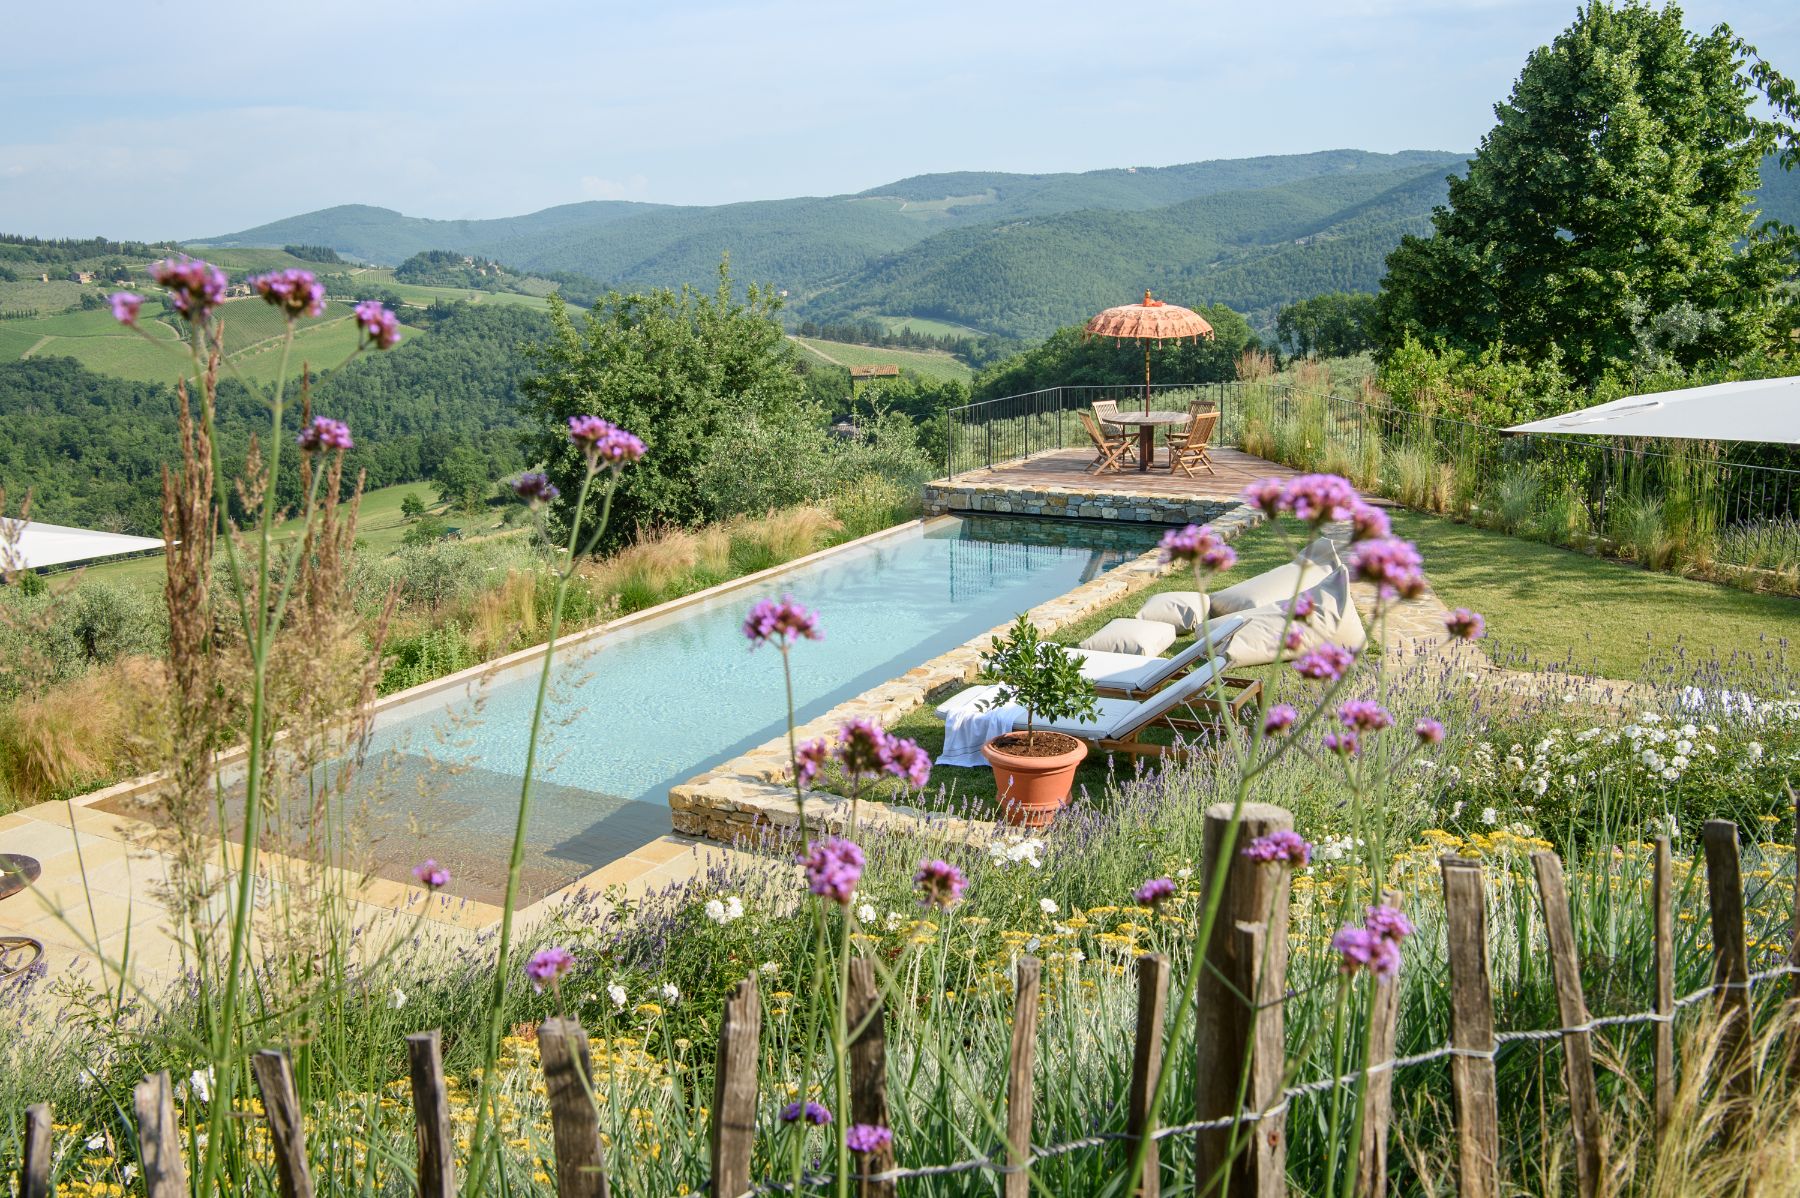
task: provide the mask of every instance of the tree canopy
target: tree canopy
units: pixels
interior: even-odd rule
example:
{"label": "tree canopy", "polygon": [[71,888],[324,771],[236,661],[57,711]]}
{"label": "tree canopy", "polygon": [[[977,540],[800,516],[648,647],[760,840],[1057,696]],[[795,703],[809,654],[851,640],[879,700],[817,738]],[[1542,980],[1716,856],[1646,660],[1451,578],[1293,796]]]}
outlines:
{"label": "tree canopy", "polygon": [[[1144,376],[1142,344],[1134,339],[1121,342],[1085,336],[1081,325],[1061,328],[1043,342],[979,373],[974,389],[977,399],[1010,395],[1061,385],[1141,384]],[[1152,343],[1150,353],[1154,380],[1162,382],[1193,383],[1235,379],[1238,355],[1260,344],[1244,317],[1221,303],[1194,308],[1214,329],[1214,337],[1193,342]]]}
{"label": "tree canopy", "polygon": [[1533,52],[1463,178],[1450,180],[1447,204],[1435,209],[1430,237],[1408,236],[1388,258],[1376,338],[1389,353],[1409,336],[1473,354],[1497,343],[1533,362],[1559,353],[1571,375],[1587,384],[1655,357],[1659,369],[1764,351],[1794,327],[1792,298],[1778,285],[1794,271],[1793,231],[1762,226],[1749,202],[1765,157],[1792,139],[1792,126],[1757,114],[1759,97],[1770,99],[1778,116],[1792,114],[1780,79],[1725,25],[1699,36],[1685,30],[1679,7],[1594,1],[1549,45]]}

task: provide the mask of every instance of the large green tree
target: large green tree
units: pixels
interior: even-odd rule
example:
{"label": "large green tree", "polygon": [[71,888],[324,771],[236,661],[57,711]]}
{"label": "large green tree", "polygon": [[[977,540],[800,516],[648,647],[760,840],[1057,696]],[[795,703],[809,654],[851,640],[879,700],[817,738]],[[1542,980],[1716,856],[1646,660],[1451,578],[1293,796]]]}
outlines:
{"label": "large green tree", "polygon": [[1759,115],[1758,99],[1767,98],[1778,116],[1792,115],[1791,87],[1724,25],[1700,36],[1685,30],[1678,6],[1590,3],[1554,42],[1533,52],[1463,178],[1450,180],[1448,203],[1435,210],[1431,237],[1407,237],[1389,257],[1378,319],[1378,339],[1389,352],[1410,336],[1472,353],[1497,343],[1533,361],[1560,351],[1565,367],[1584,383],[1636,365],[1681,366],[1762,351],[1784,342],[1794,320],[1779,284],[1794,272],[1793,231],[1762,227],[1749,202],[1764,157],[1793,141],[1792,123]]}
{"label": "large green tree", "polygon": [[526,349],[538,369],[522,386],[536,422],[528,447],[571,504],[579,489],[583,464],[567,438],[567,418],[586,413],[601,415],[640,436],[648,449],[644,459],[623,475],[614,501],[608,542],[616,545],[641,527],[691,525],[737,513],[721,510],[720,489],[704,484],[720,463],[746,460],[750,443],[783,445],[791,456],[815,453],[824,436],[825,415],[807,400],[792,346],[776,318],[780,297],[754,284],[737,300],[727,265],[721,265],[718,289],[710,295],[692,288],[627,294],[609,291],[579,321],[556,296],[551,296],[551,337]]}
{"label": "large green tree", "polygon": [[[1066,326],[1037,345],[986,368],[976,377],[975,392],[978,399],[1010,395],[1061,385],[1142,384],[1144,376],[1143,344],[1138,341],[1088,337],[1080,326]],[[1260,348],[1260,343],[1245,317],[1222,304],[1193,306],[1212,327],[1214,336],[1193,341],[1151,343],[1152,375],[1156,383],[1185,384],[1236,379],[1238,357],[1247,349]]]}

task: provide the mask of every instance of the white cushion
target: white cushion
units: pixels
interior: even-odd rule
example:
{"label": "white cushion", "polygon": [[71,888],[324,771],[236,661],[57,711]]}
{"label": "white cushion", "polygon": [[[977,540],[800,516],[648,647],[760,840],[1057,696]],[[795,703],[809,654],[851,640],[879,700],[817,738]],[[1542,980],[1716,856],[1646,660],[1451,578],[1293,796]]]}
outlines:
{"label": "white cushion", "polygon": [[1204,592],[1186,591],[1169,591],[1155,595],[1141,607],[1137,615],[1138,619],[1169,624],[1184,634],[1192,631],[1202,623],[1208,613],[1208,597]]}
{"label": "white cushion", "polygon": [[1147,656],[1158,656],[1173,643],[1177,636],[1176,629],[1169,624],[1156,621],[1127,618],[1116,618],[1079,644],[1082,649]]}
{"label": "white cushion", "polygon": [[1295,561],[1211,594],[1208,609],[1211,615],[1224,615],[1287,601],[1298,591],[1314,586],[1342,566],[1335,547],[1328,538],[1320,537],[1307,547]]}
{"label": "white cushion", "polygon": [[1359,651],[1366,643],[1366,631],[1350,595],[1348,570],[1339,569],[1305,592],[1314,600],[1314,612],[1307,621],[1292,624],[1301,630],[1300,647],[1290,650],[1281,645],[1284,625],[1288,624],[1285,601],[1239,613],[1245,622],[1224,646],[1229,667],[1240,668],[1295,658],[1328,642]]}

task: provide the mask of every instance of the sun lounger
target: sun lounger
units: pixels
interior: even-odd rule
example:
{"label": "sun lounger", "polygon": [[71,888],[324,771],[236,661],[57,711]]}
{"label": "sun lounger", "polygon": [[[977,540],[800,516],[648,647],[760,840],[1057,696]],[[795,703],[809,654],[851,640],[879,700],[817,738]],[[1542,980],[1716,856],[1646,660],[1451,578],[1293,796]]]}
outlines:
{"label": "sun lounger", "polygon": [[1210,638],[1197,636],[1193,643],[1172,657],[1150,656],[1073,648],[1066,651],[1081,662],[1081,672],[1101,694],[1137,699],[1146,697],[1215,655],[1244,623],[1242,617],[1232,616],[1212,621],[1208,628]]}
{"label": "sun lounger", "polygon": [[[1036,721],[1035,729],[1066,733],[1105,751],[1161,756],[1169,747],[1140,741],[1141,735],[1155,727],[1187,731],[1213,730],[1226,716],[1235,716],[1261,695],[1260,681],[1223,678],[1224,659],[1216,656],[1175,683],[1143,700],[1099,698],[1096,718],[1089,720]],[[940,717],[946,719],[963,707],[984,702],[998,694],[999,686],[991,684],[969,688],[949,698],[935,710]],[[1194,712],[1210,712],[1214,718],[1204,720],[1193,718]],[[1024,731],[1024,715],[1021,710],[1014,730]]]}

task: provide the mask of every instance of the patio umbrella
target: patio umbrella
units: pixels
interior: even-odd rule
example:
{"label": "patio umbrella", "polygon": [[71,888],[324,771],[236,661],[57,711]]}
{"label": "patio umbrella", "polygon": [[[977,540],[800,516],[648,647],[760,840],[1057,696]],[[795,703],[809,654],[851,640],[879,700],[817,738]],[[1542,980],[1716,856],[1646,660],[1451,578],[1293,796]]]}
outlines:
{"label": "patio umbrella", "polygon": [[1148,415],[1150,408],[1150,341],[1207,337],[1213,337],[1213,327],[1203,318],[1189,309],[1155,300],[1147,288],[1142,302],[1110,308],[1090,319],[1085,326],[1086,336],[1113,337],[1116,342],[1130,337],[1143,340],[1145,373],[1144,412]]}
{"label": "patio umbrella", "polygon": [[1800,377],[1730,382],[1628,397],[1505,429],[1510,433],[1542,433],[1800,444]]}

